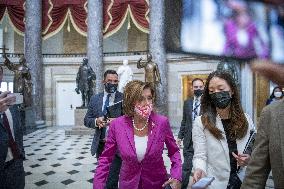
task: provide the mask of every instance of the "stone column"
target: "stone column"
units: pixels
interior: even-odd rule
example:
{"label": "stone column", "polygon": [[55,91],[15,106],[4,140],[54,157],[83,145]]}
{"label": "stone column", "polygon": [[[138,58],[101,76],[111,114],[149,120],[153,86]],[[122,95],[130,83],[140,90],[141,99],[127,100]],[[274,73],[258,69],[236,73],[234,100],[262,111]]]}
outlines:
{"label": "stone column", "polygon": [[250,115],[252,119],[254,118],[253,111],[253,103],[254,105],[253,96],[253,92],[254,88],[253,83],[253,74],[248,63],[243,63],[245,64],[241,64],[241,100],[244,111],[245,112]]}
{"label": "stone column", "polygon": [[104,70],[103,59],[103,1],[101,0],[88,0],[88,26],[87,47],[88,50],[87,54],[90,66],[92,67],[96,75],[96,93],[103,91],[103,85],[102,83]]}
{"label": "stone column", "polygon": [[150,3],[150,36],[149,40],[150,46],[150,54],[151,52],[153,58],[153,62],[157,63],[157,64],[159,68],[161,79],[161,84],[157,86],[157,104],[158,112],[164,115],[167,115],[168,111],[168,98],[167,91],[168,93],[167,76],[167,71],[166,54],[164,44],[165,13],[165,8],[164,1],[158,0],[151,0]]}
{"label": "stone column", "polygon": [[43,73],[42,50],[41,52],[42,44],[42,35],[41,37],[42,29],[42,1],[34,0],[27,0],[25,4],[25,46],[24,44],[25,50],[25,56],[28,66],[31,70],[31,72],[33,87],[32,95],[33,101],[32,106],[35,117],[35,124],[42,124],[43,120],[43,93],[44,89],[43,82]]}

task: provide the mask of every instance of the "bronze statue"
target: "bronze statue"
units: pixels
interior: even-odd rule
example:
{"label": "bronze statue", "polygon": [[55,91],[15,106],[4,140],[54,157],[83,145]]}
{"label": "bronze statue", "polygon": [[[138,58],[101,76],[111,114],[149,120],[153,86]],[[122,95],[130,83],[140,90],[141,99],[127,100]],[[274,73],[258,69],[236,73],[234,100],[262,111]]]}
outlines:
{"label": "bronze statue", "polygon": [[218,63],[217,68],[217,70],[224,71],[228,72],[234,79],[237,85],[241,84],[240,83],[239,79],[239,75],[238,71],[237,66],[236,67],[237,62],[233,60],[222,60],[222,61]]}
{"label": "bronze statue", "polygon": [[137,63],[137,67],[138,69],[143,68],[145,69],[145,81],[151,83],[154,87],[155,88],[157,83],[158,84],[161,83],[160,73],[159,72],[158,65],[156,63],[152,62],[152,58],[151,54],[147,54],[147,62],[141,62],[142,60],[142,58],[139,59]]}
{"label": "bronze statue", "polygon": [[84,57],[82,65],[80,66],[77,74],[76,81],[77,86],[75,90],[79,95],[81,91],[82,101],[83,102],[81,107],[86,107],[88,104],[92,95],[93,95],[93,89],[95,86],[95,82],[96,76],[93,70],[88,64],[88,59]]}
{"label": "bronze statue", "polygon": [[23,105],[25,106],[23,107],[28,107],[32,105],[32,86],[30,70],[27,65],[26,60],[23,55],[19,60],[19,64],[15,64],[11,63],[4,51],[4,60],[5,58],[4,64],[8,69],[14,72],[14,78],[13,83],[14,81],[13,88],[13,92],[16,93],[22,93],[23,95],[24,101]]}

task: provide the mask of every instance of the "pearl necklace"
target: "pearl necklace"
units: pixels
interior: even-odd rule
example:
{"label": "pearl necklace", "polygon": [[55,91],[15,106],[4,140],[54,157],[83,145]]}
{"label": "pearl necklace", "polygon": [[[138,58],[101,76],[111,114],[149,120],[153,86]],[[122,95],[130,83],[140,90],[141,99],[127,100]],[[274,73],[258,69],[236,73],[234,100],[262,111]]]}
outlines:
{"label": "pearl necklace", "polygon": [[133,126],[135,130],[139,131],[143,131],[147,126],[148,124],[148,118],[144,126],[140,129],[135,126],[134,119],[132,119]]}

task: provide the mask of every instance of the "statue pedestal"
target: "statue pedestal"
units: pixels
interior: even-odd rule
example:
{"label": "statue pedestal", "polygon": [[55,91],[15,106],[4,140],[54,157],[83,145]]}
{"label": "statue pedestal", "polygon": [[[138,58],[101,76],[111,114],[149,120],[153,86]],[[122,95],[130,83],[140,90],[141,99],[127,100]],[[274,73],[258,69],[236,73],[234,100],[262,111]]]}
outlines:
{"label": "statue pedestal", "polygon": [[21,121],[24,127],[24,133],[27,134],[31,133],[38,129],[45,128],[46,126],[44,121],[35,121],[35,115],[34,111],[32,107],[27,107],[23,110],[20,110],[21,117]]}
{"label": "statue pedestal", "polygon": [[76,108],[74,112],[75,122],[75,124],[73,128],[71,129],[66,129],[65,131],[65,135],[93,135],[95,131],[95,129],[91,129],[84,126],[84,118],[87,112],[87,108]]}

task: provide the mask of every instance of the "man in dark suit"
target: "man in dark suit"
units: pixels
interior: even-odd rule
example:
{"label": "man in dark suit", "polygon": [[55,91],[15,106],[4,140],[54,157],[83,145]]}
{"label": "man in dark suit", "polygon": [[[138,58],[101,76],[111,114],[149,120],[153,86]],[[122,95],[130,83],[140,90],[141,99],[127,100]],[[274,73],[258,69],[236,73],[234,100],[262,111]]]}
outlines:
{"label": "man in dark suit", "polygon": [[[91,154],[96,156],[98,159],[104,149],[104,146],[109,123],[114,119],[112,118],[105,119],[107,114],[112,115],[112,117],[117,117],[122,115],[122,108],[121,104],[123,98],[123,94],[117,91],[118,82],[119,82],[117,73],[113,70],[107,70],[104,74],[104,80],[103,82],[105,87],[104,92],[97,94],[92,96],[89,104],[87,113],[84,119],[84,125],[87,127],[92,128],[96,130],[93,140],[91,148]],[[107,189],[114,189],[118,188],[118,183],[119,173],[121,165],[121,159],[117,153],[112,163],[109,175],[106,186]],[[113,106],[117,108],[112,108],[112,112],[107,112],[107,107]]]}
{"label": "man in dark suit", "polygon": [[183,116],[179,133],[178,132],[178,137],[177,142],[180,147],[181,141],[183,141],[183,147],[184,145],[183,152],[184,160],[182,168],[182,189],[186,189],[187,188],[192,167],[192,161],[194,153],[192,139],[192,124],[195,119],[200,113],[201,97],[203,93],[204,88],[204,84],[203,80],[199,78],[195,78],[192,82],[192,87],[194,94],[194,98],[187,99],[184,103],[183,110]]}
{"label": "man in dark suit", "polygon": [[[284,100],[280,100],[279,102],[276,102],[264,108],[260,116],[258,123],[257,132],[253,151],[251,155],[251,160],[250,160],[246,170],[246,174],[244,180],[242,184],[241,189],[256,189],[265,188],[265,187],[270,171],[272,171],[272,174],[275,188],[280,189],[284,188],[284,120]],[[267,78],[280,86],[284,86],[284,65],[264,62],[265,63],[260,63],[257,61],[251,65],[253,71]]]}
{"label": "man in dark suit", "polygon": [[[0,94],[0,188],[7,189],[24,189],[25,183],[25,174],[23,164],[24,155],[22,126],[21,124],[17,105],[13,105],[16,101],[16,97],[8,94],[11,93],[7,91]],[[0,65],[0,85],[3,77],[3,69]]]}

